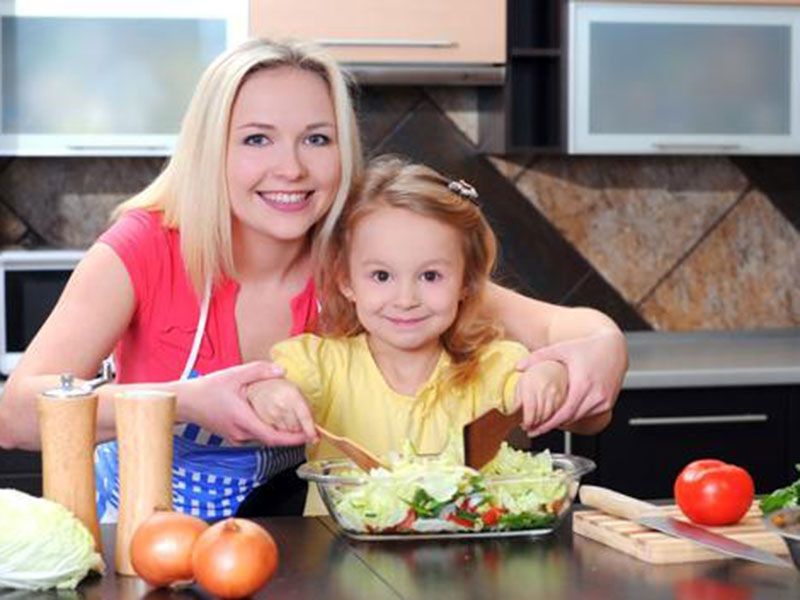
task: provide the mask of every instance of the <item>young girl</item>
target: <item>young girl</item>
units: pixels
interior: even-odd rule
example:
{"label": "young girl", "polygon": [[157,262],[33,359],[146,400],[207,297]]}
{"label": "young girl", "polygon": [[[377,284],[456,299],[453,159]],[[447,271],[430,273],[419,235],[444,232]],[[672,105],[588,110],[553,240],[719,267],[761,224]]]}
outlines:
{"label": "young girl", "polygon": [[[507,413],[522,405],[524,429],[530,429],[554,413],[564,400],[567,388],[567,370],[558,362],[544,361],[520,375],[514,366],[528,351],[518,343],[499,340],[500,331],[484,307],[484,293],[496,255],[495,238],[475,202],[477,192],[464,182],[451,182],[430,169],[394,158],[382,158],[371,166],[361,187],[357,190],[320,263],[327,265],[321,277],[325,300],[322,317],[326,338],[306,334],[273,346],[272,358],[286,368],[288,380],[265,381],[251,400],[258,414],[268,424],[279,429],[305,432],[309,441],[317,441],[314,421],[336,433],[348,436],[380,456],[399,449],[407,438],[419,453],[440,453],[452,432],[495,406]],[[339,455],[325,443],[308,450],[312,460]]]}

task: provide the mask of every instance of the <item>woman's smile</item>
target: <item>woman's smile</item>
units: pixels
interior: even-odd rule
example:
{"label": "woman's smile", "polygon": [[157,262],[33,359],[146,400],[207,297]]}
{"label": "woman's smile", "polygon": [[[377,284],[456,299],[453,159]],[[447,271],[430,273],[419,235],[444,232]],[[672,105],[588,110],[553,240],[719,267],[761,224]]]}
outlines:
{"label": "woman's smile", "polygon": [[283,212],[294,212],[303,210],[310,205],[313,192],[309,191],[295,192],[282,192],[275,191],[267,192],[261,191],[256,193],[270,207]]}

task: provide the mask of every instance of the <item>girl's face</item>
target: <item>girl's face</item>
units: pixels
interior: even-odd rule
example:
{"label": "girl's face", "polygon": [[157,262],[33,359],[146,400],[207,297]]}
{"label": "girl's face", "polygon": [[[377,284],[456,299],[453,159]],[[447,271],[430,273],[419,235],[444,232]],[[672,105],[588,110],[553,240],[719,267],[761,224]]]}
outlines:
{"label": "girl's face", "polygon": [[374,349],[384,348],[407,351],[425,350],[439,346],[439,338],[455,320],[464,285],[464,258],[459,234],[455,228],[428,217],[399,208],[381,208],[358,221],[352,233],[348,260],[349,280],[341,286],[345,296],[354,302],[359,321],[368,333]]}
{"label": "girl's face", "polygon": [[254,72],[241,87],[232,109],[228,143],[227,168],[227,183],[234,221],[239,230],[244,229],[282,241],[295,241],[304,237],[312,226],[323,217],[330,207],[339,186],[340,176],[340,160],[333,103],[326,83],[316,74],[290,67],[280,67]]}

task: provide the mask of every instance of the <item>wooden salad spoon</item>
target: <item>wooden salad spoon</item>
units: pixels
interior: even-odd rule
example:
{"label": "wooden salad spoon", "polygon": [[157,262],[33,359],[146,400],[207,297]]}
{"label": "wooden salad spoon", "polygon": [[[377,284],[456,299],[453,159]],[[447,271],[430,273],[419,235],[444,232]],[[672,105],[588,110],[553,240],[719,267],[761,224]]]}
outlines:
{"label": "wooden salad spoon", "polygon": [[352,460],[357,466],[369,474],[371,469],[382,468],[389,470],[388,465],[382,461],[373,454],[352,440],[348,438],[336,435],[320,426],[315,424],[315,428],[318,434],[326,439],[340,450]]}

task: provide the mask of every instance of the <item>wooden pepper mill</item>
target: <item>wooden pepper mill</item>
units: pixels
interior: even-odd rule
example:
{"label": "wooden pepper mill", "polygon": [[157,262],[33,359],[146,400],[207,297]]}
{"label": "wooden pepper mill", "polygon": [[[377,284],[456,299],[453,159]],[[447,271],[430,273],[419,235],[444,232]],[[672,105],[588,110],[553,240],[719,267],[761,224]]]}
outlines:
{"label": "wooden pepper mill", "polygon": [[95,445],[98,396],[89,383],[78,386],[74,386],[74,377],[69,374],[61,375],[61,386],[44,392],[38,396],[37,405],[42,451],[43,497],[61,504],[73,513],[87,528],[94,537],[96,550],[101,551],[101,540],[96,505],[96,496],[93,454]]}
{"label": "wooden pepper mill", "polygon": [[130,547],[132,538],[139,525],[157,509],[172,510],[172,463],[173,453],[172,430],[174,422],[176,397],[173,393],[158,391],[138,390],[115,394],[114,400],[119,460],[119,513],[116,532],[115,571],[122,575],[136,575],[132,565]]}

